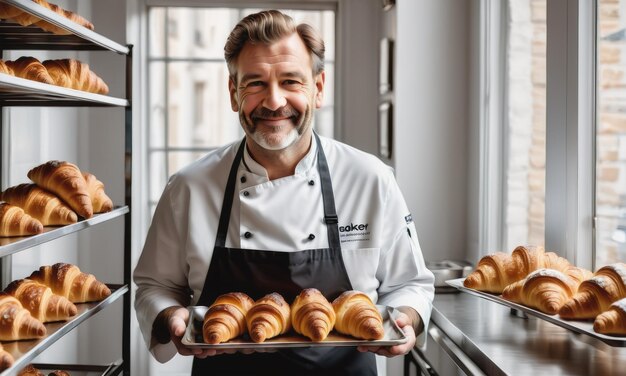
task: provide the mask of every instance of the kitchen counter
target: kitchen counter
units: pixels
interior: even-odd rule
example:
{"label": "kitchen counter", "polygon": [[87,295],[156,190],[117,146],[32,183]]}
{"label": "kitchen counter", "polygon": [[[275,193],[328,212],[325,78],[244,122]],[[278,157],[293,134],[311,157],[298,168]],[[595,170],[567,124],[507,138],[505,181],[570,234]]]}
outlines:
{"label": "kitchen counter", "polygon": [[[442,348],[457,364],[464,359],[468,360],[464,366],[459,368],[470,374],[478,368],[488,375],[510,374],[509,375],[624,375],[626,368],[626,348],[610,346],[587,335],[579,334],[534,317],[520,317],[508,307],[465,293],[435,294],[428,347]],[[425,356],[429,357],[428,349]]]}

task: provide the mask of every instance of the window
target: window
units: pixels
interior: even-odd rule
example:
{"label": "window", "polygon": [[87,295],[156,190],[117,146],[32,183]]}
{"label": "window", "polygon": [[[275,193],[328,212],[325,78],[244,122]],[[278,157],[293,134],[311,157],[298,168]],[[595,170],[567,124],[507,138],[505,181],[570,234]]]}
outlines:
{"label": "window", "polygon": [[546,119],[546,0],[509,0],[508,5],[508,30],[506,42],[506,88],[504,145],[506,146],[504,169],[504,233],[504,249],[511,250],[518,244],[545,245],[545,217]]}
{"label": "window", "polygon": [[[223,49],[227,36],[238,21],[246,15],[261,9],[220,8],[150,7],[148,11],[148,114],[147,151],[150,211],[153,211],[169,176],[213,149],[241,138],[243,134],[237,115],[231,109],[228,93],[228,71],[224,60]],[[305,22],[317,28],[322,34],[326,44],[326,87],[323,107],[317,110],[314,120],[314,129],[324,136],[333,137],[335,113],[334,101],[335,41],[335,9],[308,10],[283,10],[298,23]]]}
{"label": "window", "polygon": [[626,61],[624,45],[626,41],[626,0],[612,2],[598,1],[597,20],[597,108],[595,180],[595,196],[596,230],[595,244],[596,250],[596,265],[604,265],[620,261],[626,261],[626,76]]}

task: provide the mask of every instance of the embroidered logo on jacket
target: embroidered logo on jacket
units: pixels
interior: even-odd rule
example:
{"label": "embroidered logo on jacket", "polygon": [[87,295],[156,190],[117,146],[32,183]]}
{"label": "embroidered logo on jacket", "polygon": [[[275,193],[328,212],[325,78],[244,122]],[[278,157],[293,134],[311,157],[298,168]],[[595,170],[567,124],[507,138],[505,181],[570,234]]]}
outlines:
{"label": "embroidered logo on jacket", "polygon": [[341,242],[370,241],[370,232],[368,229],[369,223],[356,223],[351,223],[347,225],[339,226],[340,238]]}

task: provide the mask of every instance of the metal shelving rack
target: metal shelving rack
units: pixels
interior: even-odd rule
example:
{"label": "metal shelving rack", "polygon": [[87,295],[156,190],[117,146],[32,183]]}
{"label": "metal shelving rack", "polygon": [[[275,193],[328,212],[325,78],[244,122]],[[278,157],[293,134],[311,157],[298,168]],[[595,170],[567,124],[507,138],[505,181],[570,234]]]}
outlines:
{"label": "metal shelving rack", "polygon": [[[120,217],[124,217],[124,251],[123,284],[110,286],[112,290],[111,296],[101,302],[79,305],[79,313],[68,322],[46,324],[48,335],[43,339],[28,341],[4,342],[3,347],[13,354],[16,360],[13,366],[2,372],[0,376],[14,376],[38,355],[77,326],[119,299],[123,299],[123,333],[122,358],[108,365],[65,365],[73,374],[84,372],[91,374],[101,371],[103,376],[108,376],[120,374],[130,375],[130,312],[131,257],[130,252],[131,230],[132,124],[132,45],[124,46],[90,30],[69,21],[57,14],[29,0],[0,0],[21,9],[68,31],[70,35],[55,35],[34,26],[25,27],[8,21],[0,21],[0,58],[5,50],[67,50],[110,51],[126,57],[126,99],[89,93],[28,80],[0,73],[0,111],[3,107],[28,106],[121,107],[125,109],[125,173],[125,204],[115,208],[112,212],[96,215],[92,218],[69,226],[45,228],[44,233],[29,237],[0,239],[0,279],[4,281],[9,270],[3,260],[10,259],[12,254],[26,250],[30,248]],[[0,131],[0,167],[4,166],[3,159],[5,142]],[[58,369],[64,365],[53,365]]]}

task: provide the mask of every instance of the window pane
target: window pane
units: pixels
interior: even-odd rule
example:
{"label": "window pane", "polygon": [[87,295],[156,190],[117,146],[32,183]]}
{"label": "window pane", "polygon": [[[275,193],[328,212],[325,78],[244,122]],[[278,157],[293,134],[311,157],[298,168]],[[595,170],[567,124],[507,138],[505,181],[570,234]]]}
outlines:
{"label": "window pane", "polygon": [[168,90],[167,94],[169,111],[168,142],[168,147],[213,147],[225,144],[233,141],[240,137],[242,133],[237,114],[232,111],[228,91],[228,72],[226,66],[223,62],[217,63],[173,62],[168,64]]}
{"label": "window pane", "polygon": [[161,148],[165,146],[165,124],[166,114],[165,91],[165,64],[161,62],[150,62],[148,68],[149,74],[150,89],[148,93],[149,103],[148,117],[149,115],[148,140],[149,144],[152,148],[157,147]]}
{"label": "window pane", "polygon": [[625,50],[626,0],[612,2],[598,1],[598,54],[597,114],[598,118],[596,130],[596,195],[595,200],[597,221],[596,222],[596,265],[600,266],[626,260],[626,89],[624,74],[626,70]]}
{"label": "window pane", "polygon": [[504,245],[506,249],[511,249],[520,244],[544,245],[545,205],[545,169],[546,147],[545,139],[546,113],[546,0],[509,0],[509,30],[507,50],[507,101],[505,143],[508,147],[505,164],[505,199],[504,206],[506,222],[504,228]]}

